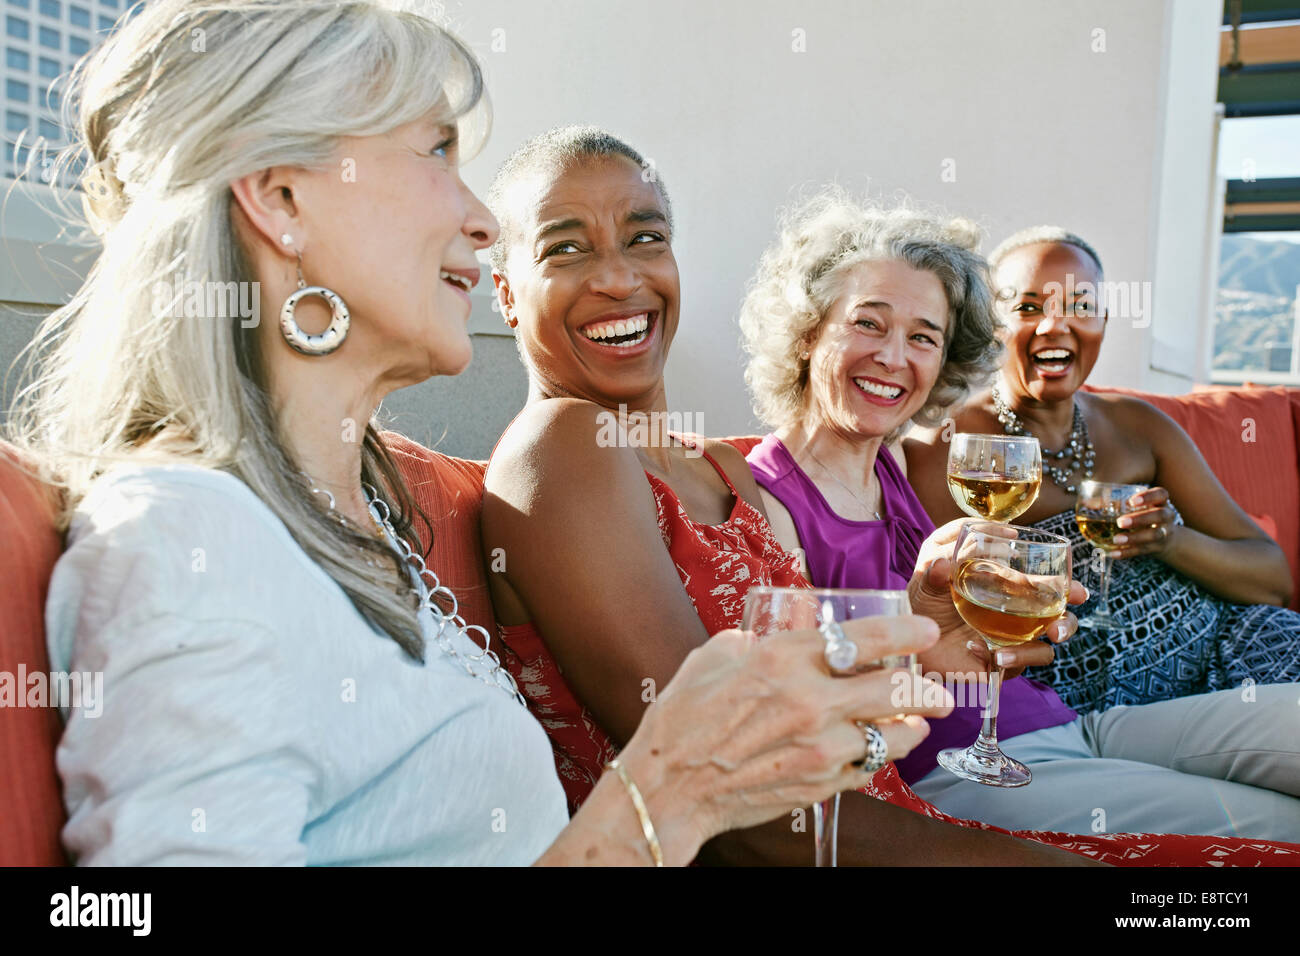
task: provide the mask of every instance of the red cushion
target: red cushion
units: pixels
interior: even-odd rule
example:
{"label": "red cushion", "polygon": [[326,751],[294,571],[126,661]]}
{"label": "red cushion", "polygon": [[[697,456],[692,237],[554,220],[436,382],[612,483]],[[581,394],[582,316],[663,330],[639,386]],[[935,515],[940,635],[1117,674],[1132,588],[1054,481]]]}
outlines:
{"label": "red cushion", "polygon": [[[27,673],[50,672],[45,640],[44,613],[49,578],[61,551],[61,537],[53,528],[51,503],[41,487],[17,465],[17,455],[11,447],[0,442],[0,535],[5,543],[0,549],[0,581],[4,582],[3,611],[0,615],[0,673],[16,683],[20,667]],[[53,755],[62,729],[57,709],[4,706],[0,708],[0,866],[66,864],[59,837],[65,818]],[[16,687],[21,699],[25,700],[24,688]]]}
{"label": "red cushion", "polygon": [[[425,556],[426,564],[455,595],[466,623],[480,625],[491,636],[496,636],[496,623],[487,582],[485,561],[481,551],[479,526],[486,463],[452,458],[431,450],[397,433],[387,432],[382,435],[419,507],[425,512],[433,526],[432,544]],[[417,528],[422,538],[428,536],[417,520]]]}
{"label": "red cushion", "polygon": [[1297,449],[1297,467],[1300,471],[1300,388],[1296,388],[1287,390],[1291,407],[1294,439]]}
{"label": "red cushion", "polygon": [[1265,515],[1250,514],[1251,519],[1276,542],[1281,543],[1278,529],[1276,523],[1271,516]]}
{"label": "red cushion", "polygon": [[731,445],[739,451],[742,456],[747,456],[750,451],[762,440],[762,436],[734,436],[721,439],[720,440]]}

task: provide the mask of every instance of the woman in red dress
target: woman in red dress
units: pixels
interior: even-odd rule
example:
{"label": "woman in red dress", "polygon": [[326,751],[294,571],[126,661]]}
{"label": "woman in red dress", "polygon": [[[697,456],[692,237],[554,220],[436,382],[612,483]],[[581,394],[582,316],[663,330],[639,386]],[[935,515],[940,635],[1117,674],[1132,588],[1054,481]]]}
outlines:
{"label": "woman in red dress", "polygon": [[[493,251],[494,280],[503,316],[516,331],[530,379],[529,403],[502,437],[488,470],[483,511],[484,548],[506,560],[491,582],[507,660],[551,738],[572,805],[580,803],[602,764],[633,731],[643,710],[688,654],[716,630],[739,625],[745,591],[754,584],[798,584],[798,568],[773,538],[754,479],[741,455],[725,443],[671,438],[662,371],[678,319],[679,281],[671,246],[671,210],[660,180],[645,176],[638,153],[600,130],[571,128],[547,133],[523,146],[503,167],[488,199],[503,226]],[[1017,840],[996,828],[950,819],[912,795],[889,765],[874,778],[868,798],[842,801],[839,857],[847,863],[898,864],[955,863],[1060,864],[1135,859],[1146,865],[1198,860],[1204,838],[1092,838],[1043,833]],[[779,821],[713,840],[702,857],[717,862],[811,862],[810,837]],[[915,709],[906,721],[883,726],[893,756],[902,756],[925,733],[916,714],[944,715],[946,708]],[[1051,660],[1049,644],[1017,648],[1013,669]],[[916,595],[915,610],[946,595],[945,588]],[[1236,854],[1248,853],[1238,840],[1214,840]]]}

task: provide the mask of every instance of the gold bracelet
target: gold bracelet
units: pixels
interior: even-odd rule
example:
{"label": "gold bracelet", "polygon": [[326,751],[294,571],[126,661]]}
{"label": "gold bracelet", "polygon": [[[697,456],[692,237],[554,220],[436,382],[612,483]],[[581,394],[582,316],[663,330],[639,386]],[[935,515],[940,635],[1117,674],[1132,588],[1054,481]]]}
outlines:
{"label": "gold bracelet", "polygon": [[662,851],[646,806],[638,789],[619,760],[615,759],[606,764],[605,770],[614,770],[618,775],[627,792],[639,819],[643,834],[648,845],[655,867],[664,866]]}

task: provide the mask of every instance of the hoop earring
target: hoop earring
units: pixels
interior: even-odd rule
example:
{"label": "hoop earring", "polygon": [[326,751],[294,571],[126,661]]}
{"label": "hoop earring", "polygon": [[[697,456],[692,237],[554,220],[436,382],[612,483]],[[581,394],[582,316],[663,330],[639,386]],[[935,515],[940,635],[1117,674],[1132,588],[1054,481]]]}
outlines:
{"label": "hoop earring", "polygon": [[[346,339],[350,326],[350,313],[341,297],[330,289],[319,286],[306,286],[301,267],[301,253],[298,253],[298,289],[287,298],[280,313],[280,326],[284,339],[294,349],[303,355],[318,356],[330,354],[340,347]],[[313,295],[323,298],[331,307],[331,323],[323,332],[316,334],[305,333],[297,324],[294,315],[296,304],[304,298]]]}

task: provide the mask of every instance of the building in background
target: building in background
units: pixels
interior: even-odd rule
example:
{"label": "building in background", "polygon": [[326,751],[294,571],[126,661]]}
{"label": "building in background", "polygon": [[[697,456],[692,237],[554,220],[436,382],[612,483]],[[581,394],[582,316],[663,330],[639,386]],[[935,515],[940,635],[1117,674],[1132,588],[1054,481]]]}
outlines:
{"label": "building in background", "polygon": [[[131,0],[3,0],[4,26],[4,178],[13,179],[30,163],[33,177],[48,183],[54,179],[53,158],[57,150],[69,142],[61,120],[62,99],[67,75],[77,61],[111,33],[117,20],[126,13]],[[60,176],[60,182],[71,184],[80,171],[71,167]]]}

